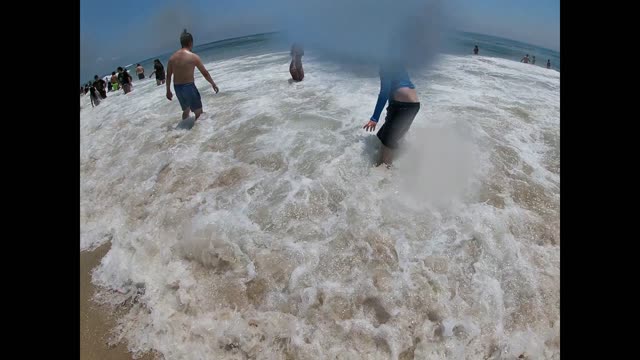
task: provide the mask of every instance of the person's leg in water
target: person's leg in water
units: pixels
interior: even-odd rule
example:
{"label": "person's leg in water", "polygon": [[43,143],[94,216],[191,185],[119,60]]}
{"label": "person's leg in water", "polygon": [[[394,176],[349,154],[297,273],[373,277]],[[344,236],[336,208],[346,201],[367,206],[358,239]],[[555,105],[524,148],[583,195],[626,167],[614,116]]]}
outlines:
{"label": "person's leg in water", "polygon": [[392,166],[393,158],[393,149],[392,149],[388,147],[383,144],[381,144],[381,155],[379,160],[376,166],[381,166],[379,165],[385,164],[388,168]]}
{"label": "person's leg in water", "polygon": [[200,95],[194,83],[190,83],[186,84],[174,84],[174,90],[183,111],[182,116],[182,121],[188,118],[191,111],[195,112],[195,120],[199,120],[198,119],[202,113],[202,108],[203,108]]}
{"label": "person's leg in water", "polygon": [[[380,162],[375,166],[378,166],[384,163],[389,169],[392,165],[396,149],[400,146],[400,141],[404,138],[420,108],[420,102],[403,102],[394,100],[390,100],[387,110],[387,114],[385,122],[376,135],[382,141]],[[410,97],[411,100],[418,99],[415,97]]]}
{"label": "person's leg in water", "polygon": [[191,110],[189,109],[191,108],[187,108],[183,110],[182,116],[182,120],[184,120],[188,118]]}
{"label": "person's leg in water", "polygon": [[295,63],[293,59],[290,64],[290,74],[293,80],[297,82],[301,81],[302,79],[300,75],[300,70],[297,68]]}
{"label": "person's leg in water", "polygon": [[304,78],[304,71],[302,65],[300,64],[297,68],[298,77],[298,81],[302,81]]}
{"label": "person's leg in water", "polygon": [[198,120],[202,113],[203,113],[203,109],[201,107],[200,109],[194,110],[195,116],[195,120]]}

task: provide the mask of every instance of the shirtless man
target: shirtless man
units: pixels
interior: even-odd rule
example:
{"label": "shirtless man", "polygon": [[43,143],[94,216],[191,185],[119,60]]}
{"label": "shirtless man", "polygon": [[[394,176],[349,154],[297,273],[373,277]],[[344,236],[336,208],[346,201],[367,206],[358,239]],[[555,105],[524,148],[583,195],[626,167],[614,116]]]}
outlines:
{"label": "shirtless man", "polygon": [[525,63],[529,63],[529,56],[527,53],[526,56],[521,59],[521,62]]}
{"label": "shirtless man", "polygon": [[194,83],[194,70],[196,66],[206,80],[210,83],[215,93],[218,93],[219,89],[204,66],[199,56],[192,52],[193,44],[193,36],[185,30],[180,37],[181,49],[175,52],[170,58],[167,65],[166,94],[167,99],[172,100],[173,95],[170,88],[172,77],[175,73],[174,85],[174,89],[182,109],[182,119],[184,120],[188,118],[190,111],[195,112],[195,120],[197,120],[202,113],[202,106],[200,94]]}
{"label": "shirtless man", "polygon": [[144,68],[139,64],[137,64],[136,68],[136,72],[138,76],[139,80],[141,80],[145,78],[144,73]]}
{"label": "shirtless man", "polygon": [[301,59],[304,54],[304,51],[301,45],[294,43],[291,49],[290,54],[292,58],[290,65],[290,73],[294,81],[302,81],[304,77],[304,71],[302,65]]}

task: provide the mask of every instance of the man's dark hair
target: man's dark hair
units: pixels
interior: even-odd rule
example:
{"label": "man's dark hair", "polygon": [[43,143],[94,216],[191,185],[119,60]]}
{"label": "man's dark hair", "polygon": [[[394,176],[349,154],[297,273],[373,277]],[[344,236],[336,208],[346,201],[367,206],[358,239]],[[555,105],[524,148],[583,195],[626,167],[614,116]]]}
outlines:
{"label": "man's dark hair", "polygon": [[113,70],[112,75],[115,75],[117,73],[114,71]]}
{"label": "man's dark hair", "polygon": [[193,38],[191,34],[186,31],[188,30],[184,29],[183,32],[180,37],[180,43],[183,49],[184,48],[193,44]]}
{"label": "man's dark hair", "polygon": [[138,66],[140,66],[139,62],[137,65]]}
{"label": "man's dark hair", "polygon": [[98,75],[95,75],[94,78],[95,79],[97,80],[99,78]]}
{"label": "man's dark hair", "polygon": [[118,67],[117,70],[119,71],[123,71],[123,68],[122,67]]}

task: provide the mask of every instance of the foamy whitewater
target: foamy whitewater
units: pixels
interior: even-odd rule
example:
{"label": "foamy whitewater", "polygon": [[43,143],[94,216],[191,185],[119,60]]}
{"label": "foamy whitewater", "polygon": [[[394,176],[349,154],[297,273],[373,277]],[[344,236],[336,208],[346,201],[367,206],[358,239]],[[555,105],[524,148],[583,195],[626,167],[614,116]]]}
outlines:
{"label": "foamy whitewater", "polygon": [[361,129],[372,112],[380,85],[375,68],[367,78],[342,72],[338,66],[317,61],[310,50],[303,59],[306,77],[302,83],[288,84],[288,52],[234,58],[206,64],[221,91],[217,95],[196,70],[196,84],[201,92],[205,113],[192,130],[175,130],[181,113],[177,99],[166,101],[164,86],[156,87],[154,80],[136,81],[132,94],[113,93],[96,108],[91,108],[88,96],[81,97],[81,250],[90,250],[110,241],[111,249],[93,273],[93,282],[102,289],[95,299],[122,311],[113,341],[126,341],[134,354],[155,350],[168,359],[512,359],[524,354],[527,359],[560,359],[559,306],[559,72],[499,58],[443,55],[429,71],[411,74],[423,105],[407,137],[407,147],[391,171],[371,166],[379,148],[379,139]]}

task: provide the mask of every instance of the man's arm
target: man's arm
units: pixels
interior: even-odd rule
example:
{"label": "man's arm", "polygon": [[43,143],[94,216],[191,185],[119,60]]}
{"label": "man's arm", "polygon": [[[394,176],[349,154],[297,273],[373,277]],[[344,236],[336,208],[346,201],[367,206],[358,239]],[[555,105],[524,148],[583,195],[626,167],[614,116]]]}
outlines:
{"label": "man's arm", "polygon": [[173,67],[171,59],[170,59],[167,64],[166,88],[166,96],[169,100],[173,100],[172,99],[173,94],[171,93],[170,86],[172,79],[173,71]]}
{"label": "man's arm", "polygon": [[216,94],[219,90],[217,86],[213,80],[210,74],[206,69],[203,64],[199,56],[195,55],[196,57],[196,66],[201,73],[204,77],[212,86]]}

